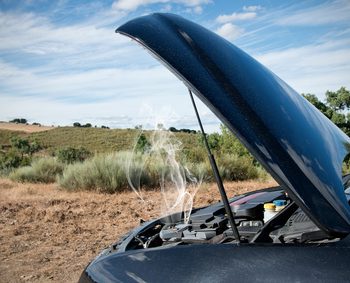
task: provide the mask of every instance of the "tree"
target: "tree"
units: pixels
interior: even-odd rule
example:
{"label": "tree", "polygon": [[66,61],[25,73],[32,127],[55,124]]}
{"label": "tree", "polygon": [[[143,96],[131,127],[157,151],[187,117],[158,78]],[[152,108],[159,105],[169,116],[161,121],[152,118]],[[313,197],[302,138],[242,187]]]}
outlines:
{"label": "tree", "polygon": [[85,160],[90,157],[91,157],[92,153],[85,148],[84,147],[76,148],[70,147],[66,147],[68,148],[62,148],[56,151],[56,155],[58,160],[64,163],[68,163],[71,164],[75,162],[81,162]]}
{"label": "tree", "polygon": [[11,137],[11,143],[13,148],[17,149],[17,150],[21,153],[22,159],[25,154],[29,154],[30,152],[30,144],[28,140],[17,137],[13,137],[12,139]]}
{"label": "tree", "polygon": [[212,133],[212,134],[207,135],[207,139],[208,143],[210,149],[214,150],[218,150],[220,146],[220,142],[221,138],[220,134],[216,133]]}
{"label": "tree", "polygon": [[74,122],[73,125],[73,127],[81,127],[81,124],[78,122]]}
{"label": "tree", "polygon": [[13,137],[11,140],[11,144],[14,149],[21,153],[22,159],[24,155],[30,155],[30,156],[34,153],[42,149],[41,148],[41,147],[36,140],[30,143],[28,140],[20,138],[21,137]]}
{"label": "tree", "polygon": [[341,87],[340,89],[335,92],[329,91],[326,92],[326,101],[329,107],[333,109],[334,111],[345,110],[349,110],[350,106],[350,93],[345,87]]}
{"label": "tree", "polygon": [[7,151],[0,151],[0,170],[4,169],[8,169],[15,168],[22,166],[26,166],[30,164],[32,158],[32,154],[40,150],[41,147],[36,141],[30,142],[28,140],[18,137],[14,137],[10,139],[11,143],[11,148]]}
{"label": "tree", "polygon": [[242,156],[250,156],[250,154],[248,151],[241,143],[231,132],[225,125],[221,124],[220,126],[221,130],[221,134],[220,149],[222,153],[237,154],[235,155]]}
{"label": "tree", "polygon": [[146,152],[150,149],[151,145],[144,134],[145,133],[141,133],[141,134],[138,139],[135,148],[135,150],[142,153]]}
{"label": "tree", "polygon": [[321,102],[315,95],[311,94],[303,94],[304,97],[317,108],[336,125],[344,132],[349,136],[350,134],[350,116],[348,112],[350,108],[350,93],[345,87],[341,87],[340,89],[334,92],[332,91],[328,91],[325,93],[326,99],[325,97],[325,102]]}
{"label": "tree", "polygon": [[319,110],[326,116],[329,118],[331,118],[327,115],[331,114],[329,112],[329,107],[325,104],[319,100],[317,96],[313,94],[307,93],[308,94],[303,94],[301,95],[305,98]]}
{"label": "tree", "polygon": [[23,118],[15,118],[15,119],[8,121],[14,123],[26,124],[27,122],[27,120]]}

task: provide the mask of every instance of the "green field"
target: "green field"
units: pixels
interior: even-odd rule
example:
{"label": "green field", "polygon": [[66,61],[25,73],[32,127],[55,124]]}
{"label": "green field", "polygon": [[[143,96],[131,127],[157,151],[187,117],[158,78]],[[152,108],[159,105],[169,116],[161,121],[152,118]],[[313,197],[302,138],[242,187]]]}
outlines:
{"label": "green field", "polygon": [[[10,139],[15,136],[19,136],[27,139],[31,141],[36,141],[48,152],[53,152],[61,148],[72,147],[76,148],[83,147],[94,153],[100,153],[131,150],[135,144],[136,140],[140,134],[140,130],[132,129],[112,129],[90,128],[66,127],[59,127],[54,129],[42,132],[30,133],[6,130],[0,129],[0,144],[4,147],[10,144]],[[185,150],[193,147],[200,146],[200,140],[196,134],[186,133],[174,133],[176,139],[180,140],[183,145],[183,149]],[[148,139],[152,135],[153,131],[142,131]]]}

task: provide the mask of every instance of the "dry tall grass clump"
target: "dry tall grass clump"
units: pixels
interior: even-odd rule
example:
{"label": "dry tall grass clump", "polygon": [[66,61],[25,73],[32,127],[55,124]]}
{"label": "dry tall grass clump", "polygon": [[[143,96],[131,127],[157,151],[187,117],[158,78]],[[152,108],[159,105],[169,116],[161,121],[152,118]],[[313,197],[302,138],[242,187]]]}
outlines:
{"label": "dry tall grass clump", "polygon": [[64,167],[64,165],[56,159],[52,157],[45,158],[41,158],[34,160],[30,166],[21,167],[12,172],[9,176],[11,180],[20,182],[41,183],[51,183],[55,182],[58,175],[62,174]]}
{"label": "dry tall grass clump", "polygon": [[81,163],[76,163],[68,165],[63,172],[63,174],[57,179],[60,186],[68,190],[97,190],[103,192],[108,192],[110,193],[119,191],[127,187],[127,180],[125,176],[125,159],[124,154],[118,153],[113,153],[105,155],[98,155],[93,158]]}
{"label": "dry tall grass clump", "polygon": [[[163,161],[148,154],[124,152],[117,152],[104,155],[98,155],[81,163],[75,163],[66,166],[62,174],[58,177],[58,182],[61,187],[70,190],[91,190],[109,193],[113,193],[123,191],[130,185],[138,189],[153,189],[159,187],[164,177],[169,175],[170,165]],[[235,180],[264,179],[264,171],[258,169],[254,166],[252,161],[243,157],[234,157],[227,156],[221,161],[219,169],[223,179],[229,181]],[[180,169],[187,182],[194,182],[209,181],[213,180],[210,166],[208,162],[196,163],[179,164]]]}
{"label": "dry tall grass clump", "polygon": [[229,181],[239,181],[251,179],[259,179],[263,178],[263,172],[258,167],[253,165],[253,160],[247,156],[242,156],[240,157],[236,155],[228,154],[222,154],[218,160],[219,167],[219,171],[222,179]]}

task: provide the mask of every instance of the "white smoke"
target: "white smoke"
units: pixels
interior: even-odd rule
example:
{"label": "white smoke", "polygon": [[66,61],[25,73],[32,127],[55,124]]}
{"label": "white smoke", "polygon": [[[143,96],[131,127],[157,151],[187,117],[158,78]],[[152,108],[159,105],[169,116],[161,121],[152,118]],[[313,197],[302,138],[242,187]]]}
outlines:
{"label": "white smoke", "polygon": [[[178,160],[182,145],[180,141],[176,139],[175,135],[171,132],[164,130],[157,124],[156,130],[154,130],[149,139],[151,145],[142,154],[136,152],[136,145],[132,154],[131,153],[127,165],[127,177],[129,184],[135,193],[144,201],[146,201],[142,195],[141,184],[147,181],[147,176],[152,175],[152,178],[157,178],[162,198],[161,212],[162,216],[165,216],[179,212],[183,212],[183,221],[187,224],[189,220],[193,205],[193,199],[200,185],[202,180],[199,180],[193,176],[183,163],[180,163]],[[175,223],[180,221],[180,213],[168,219],[168,222]],[[142,133],[137,136],[139,140]],[[153,172],[144,172],[148,170]]]}

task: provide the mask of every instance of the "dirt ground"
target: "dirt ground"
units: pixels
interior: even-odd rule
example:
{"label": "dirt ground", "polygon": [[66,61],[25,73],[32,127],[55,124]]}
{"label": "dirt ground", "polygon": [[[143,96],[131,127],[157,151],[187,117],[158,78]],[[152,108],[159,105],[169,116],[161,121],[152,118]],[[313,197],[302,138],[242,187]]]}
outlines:
{"label": "dirt ground", "polygon": [[0,122],[0,129],[10,130],[15,131],[20,131],[28,133],[39,132],[54,129],[54,127],[48,126],[30,125],[13,123],[5,122]]}
{"label": "dirt ground", "polygon": [[[160,193],[155,191],[142,192],[147,202],[143,203],[133,192],[127,192],[111,195],[88,192],[67,192],[61,190],[54,185],[20,184],[12,182],[6,179],[0,179],[0,282],[76,282],[84,268],[102,249],[114,242],[122,235],[139,224],[140,219],[148,220],[159,216],[160,198]],[[274,181],[260,182],[246,181],[248,182],[227,183],[225,187],[229,196],[275,185]],[[216,186],[203,184],[195,196],[195,207],[216,202],[220,198]]]}

